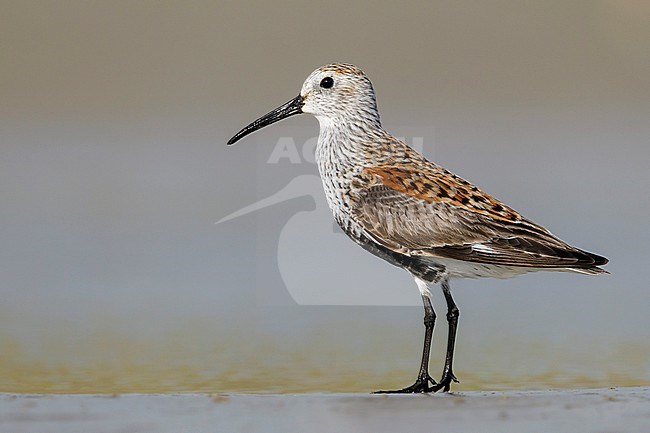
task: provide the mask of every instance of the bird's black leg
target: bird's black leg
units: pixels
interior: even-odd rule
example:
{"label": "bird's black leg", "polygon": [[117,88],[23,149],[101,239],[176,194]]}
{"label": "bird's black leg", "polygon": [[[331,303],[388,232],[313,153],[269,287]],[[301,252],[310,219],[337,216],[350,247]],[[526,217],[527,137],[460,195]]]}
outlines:
{"label": "bird's black leg", "polygon": [[[433,391],[437,385],[434,379],[430,376],[428,372],[429,356],[436,316],[430,300],[430,294],[428,292],[422,292],[422,297],[424,305],[425,314],[424,318],[425,332],[424,344],[420,369],[418,375],[416,382],[412,385],[403,389],[387,391],[378,391],[375,393],[425,393]],[[430,382],[432,386],[429,386]]]}
{"label": "bird's black leg", "polygon": [[433,386],[437,383],[429,376],[428,369],[433,332],[435,324],[436,316],[429,297],[425,295],[422,296],[425,311],[424,322],[425,330],[425,334],[421,364],[416,383],[414,385],[422,384],[427,389],[423,391],[413,391],[416,392],[428,392],[428,387],[429,381]]}
{"label": "bird's black leg", "polygon": [[459,313],[459,311],[453,299],[448,281],[449,280],[444,279],[441,284],[444,295],[447,303],[448,337],[446,356],[442,377],[439,383],[434,385],[431,390],[435,392],[442,389],[445,393],[449,391],[451,382],[458,382],[458,380],[455,376],[452,369],[454,350],[456,335]]}

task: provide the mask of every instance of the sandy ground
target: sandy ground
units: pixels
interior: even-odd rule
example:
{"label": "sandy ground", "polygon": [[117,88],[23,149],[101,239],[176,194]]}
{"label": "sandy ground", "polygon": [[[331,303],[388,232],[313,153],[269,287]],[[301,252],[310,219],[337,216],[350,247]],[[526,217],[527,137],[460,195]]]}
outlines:
{"label": "sandy ground", "polygon": [[650,387],[578,390],[473,392],[427,395],[308,394],[270,395],[232,394],[151,394],[99,395],[36,395],[0,394],[0,432],[14,433],[29,432],[63,432],[67,433],[116,432],[349,432],[365,431],[380,432],[573,432],[650,432]]}

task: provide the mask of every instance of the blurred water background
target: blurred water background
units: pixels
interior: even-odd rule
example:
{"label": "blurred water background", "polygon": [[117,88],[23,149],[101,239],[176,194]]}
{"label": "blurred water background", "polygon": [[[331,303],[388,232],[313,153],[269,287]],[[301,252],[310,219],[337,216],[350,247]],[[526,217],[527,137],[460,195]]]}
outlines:
{"label": "blurred water background", "polygon": [[[647,276],[650,104],[650,5],[643,1],[549,1],[317,2],[56,2],[4,0],[0,8],[0,392],[110,392],[221,391],[261,392],[366,391],[410,384],[417,372],[423,330],[420,297],[407,274],[367,255],[336,231],[324,203],[311,153],[318,122],[307,116],[295,117],[249,137],[231,149],[224,146],[228,138],[253,119],[295,96],[306,76],[317,67],[337,60],[361,66],[373,81],[384,126],[450,170],[470,180],[571,243],[610,258],[609,276],[595,277],[567,274],[533,274],[510,280],[465,280],[451,283],[461,314],[456,360],[459,389],[494,389],[650,385],[650,299]],[[439,321],[431,371],[442,367],[445,338],[443,298],[436,292]],[[217,220],[266,199],[255,211],[216,225]]]}

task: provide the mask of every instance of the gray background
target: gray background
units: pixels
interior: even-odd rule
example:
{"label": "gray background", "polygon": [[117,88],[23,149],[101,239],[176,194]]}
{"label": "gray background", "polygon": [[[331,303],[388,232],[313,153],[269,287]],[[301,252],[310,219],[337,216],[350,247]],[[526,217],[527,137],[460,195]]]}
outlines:
{"label": "gray background", "polygon": [[[361,66],[374,82],[384,127],[410,142],[423,141],[425,155],[476,184],[571,243],[611,258],[610,276],[592,277],[568,274],[533,274],[510,280],[464,280],[452,283],[461,314],[456,369],[461,389],[649,384],[650,380],[647,263],[650,112],[650,5],[642,1],[347,2],[321,2],[62,2],[0,1],[0,391],[159,391],[172,390],[277,391],[362,391],[410,383],[417,370],[422,330],[418,291],[407,275],[339,240],[314,179],[317,167],[301,154],[299,161],[268,160],[282,138],[293,140],[298,150],[317,133],[317,121],[305,115],[260,131],[228,149],[224,142],[241,127],[297,94],[305,77],[316,67],[336,60]],[[295,179],[301,180],[286,200],[215,226],[219,219],[284,190]],[[297,283],[312,280],[315,288],[300,305],[286,283],[288,271]],[[439,326],[433,372],[441,366],[445,329]],[[290,229],[288,221],[298,215],[314,217]],[[317,298],[327,287],[340,295]]]}

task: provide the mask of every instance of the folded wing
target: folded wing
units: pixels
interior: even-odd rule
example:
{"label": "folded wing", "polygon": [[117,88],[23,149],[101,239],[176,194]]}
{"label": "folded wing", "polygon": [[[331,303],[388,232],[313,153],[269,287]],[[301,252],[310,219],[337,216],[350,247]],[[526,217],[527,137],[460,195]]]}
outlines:
{"label": "folded wing", "polygon": [[366,168],[358,182],[354,184],[355,202],[351,210],[353,218],[365,231],[367,236],[391,250],[404,254],[441,257],[473,262],[528,267],[584,269],[593,271],[596,266],[607,263],[607,259],[571,246],[553,235],[546,229],[526,219],[515,211],[461,178],[425,160],[416,170],[413,166],[395,165]]}

